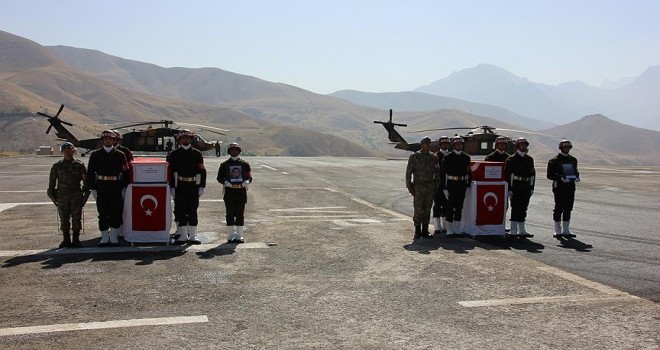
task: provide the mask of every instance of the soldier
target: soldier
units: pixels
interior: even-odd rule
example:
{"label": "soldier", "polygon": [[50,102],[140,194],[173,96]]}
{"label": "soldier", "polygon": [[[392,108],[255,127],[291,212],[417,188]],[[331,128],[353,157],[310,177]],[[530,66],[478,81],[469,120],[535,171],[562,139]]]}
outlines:
{"label": "soldier", "polygon": [[172,174],[170,184],[170,191],[171,195],[174,199],[174,214],[177,225],[177,229],[175,233],[175,244],[183,244],[187,242],[193,244],[202,244],[196,237],[198,221],[198,216],[199,198],[204,195],[206,182],[206,171],[202,153],[190,145],[194,135],[191,131],[184,129],[177,134],[177,141],[180,146],[169,154],[167,158],[169,165],[169,170]]}
{"label": "soldier", "polygon": [[485,161],[500,162],[505,162],[510,155],[505,152],[508,142],[507,138],[503,136],[499,136],[495,142],[496,150],[491,153],[485,157]]}
{"label": "soldier", "polygon": [[562,140],[559,144],[560,153],[548,162],[547,171],[547,178],[553,181],[552,187],[554,196],[555,206],[553,211],[554,231],[553,237],[557,238],[561,236],[576,237],[569,229],[569,225],[574,202],[576,186],[575,183],[581,181],[579,175],[577,164],[577,159],[569,154],[573,146],[569,140]]}
{"label": "soldier", "polygon": [[220,157],[221,155],[221,147],[219,141],[216,141],[215,145],[215,149],[216,157]]}
{"label": "soldier", "polygon": [[243,231],[244,225],[244,212],[247,201],[247,190],[252,181],[251,170],[249,163],[239,157],[241,149],[238,143],[231,143],[228,147],[229,159],[220,164],[217,177],[217,181],[224,185],[224,193],[223,198],[226,210],[226,224],[228,227],[228,243],[244,243]]}
{"label": "soldier", "polygon": [[102,238],[98,246],[114,245],[118,244],[119,230],[123,223],[123,198],[129,181],[128,174],[128,166],[125,154],[113,147],[116,135],[111,129],[101,132],[102,147],[92,152],[89,159],[87,175],[87,181],[93,197],[96,201],[97,210],[99,214],[98,223]]}
{"label": "soldier", "polygon": [[405,178],[407,190],[413,196],[414,212],[413,220],[415,228],[414,239],[433,237],[428,230],[430,215],[437,187],[438,175],[439,166],[437,156],[429,151],[432,143],[430,137],[426,136],[420,140],[421,151],[411,154],[408,161]]}
{"label": "soldier", "polygon": [[[438,184],[434,200],[433,211],[434,228],[435,234],[446,232],[446,214],[447,198],[439,185]],[[443,159],[450,151],[449,149],[450,141],[447,136],[441,136],[438,141],[440,148],[436,154],[438,158],[438,167],[442,164]]]}
{"label": "soldier", "polygon": [[444,157],[441,167],[440,185],[444,194],[447,198],[447,236],[452,237],[460,234],[460,223],[462,219],[462,211],[466,193],[471,181],[470,156],[463,152],[464,140],[461,136],[454,136],[451,140],[454,150]]}
{"label": "soldier", "polygon": [[533,235],[528,233],[525,228],[525,221],[530,200],[534,190],[535,180],[535,171],[533,158],[527,154],[529,143],[525,138],[520,138],[515,141],[516,153],[508,158],[505,164],[505,174],[509,189],[509,195],[511,203],[511,228],[510,233],[512,236],[533,237]]}
{"label": "soldier", "polygon": [[[61,145],[60,150],[63,155],[63,159],[53,164],[50,173],[49,180],[49,184],[47,192],[48,196],[57,207],[58,212],[60,219],[60,228],[63,234],[63,241],[60,243],[59,248],[71,247],[77,248],[82,246],[79,239],[82,226],[81,222],[82,210],[90,194],[86,182],[86,169],[84,164],[80,161],[74,158],[74,154],[77,150],[71,142],[65,142]],[[72,234],[73,242],[71,239],[69,231],[72,226],[73,231]]]}
{"label": "soldier", "polygon": [[132,162],[134,159],[133,153],[126,147],[121,144],[123,140],[123,136],[119,131],[115,130],[113,130],[116,136],[115,140],[114,138],[113,146],[117,149],[123,152],[125,155],[128,163]]}

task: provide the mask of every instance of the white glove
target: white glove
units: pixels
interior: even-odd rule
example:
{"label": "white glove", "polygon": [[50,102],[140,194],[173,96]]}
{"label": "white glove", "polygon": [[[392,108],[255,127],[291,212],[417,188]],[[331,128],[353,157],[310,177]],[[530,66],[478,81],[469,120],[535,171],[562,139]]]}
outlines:
{"label": "white glove", "polygon": [[170,194],[173,199],[175,198],[175,188],[170,188]]}
{"label": "white glove", "polygon": [[229,181],[225,181],[224,184],[225,187],[230,188],[232,186],[230,182]]}
{"label": "white glove", "polygon": [[569,183],[570,181],[570,180],[564,177],[562,177],[561,180],[563,183]]}
{"label": "white glove", "polygon": [[122,199],[125,199],[125,196],[126,188],[123,188],[122,191]]}
{"label": "white glove", "polygon": [[98,196],[97,190],[93,189],[92,191],[91,189],[91,194],[95,201],[97,198],[97,194]]}
{"label": "white glove", "polygon": [[580,182],[581,180],[579,177],[574,180],[576,182]]}
{"label": "white glove", "polygon": [[443,192],[445,196],[445,198],[448,198],[449,197],[449,193],[448,190],[443,190]]}
{"label": "white glove", "polygon": [[244,181],[242,184],[243,188],[245,188],[247,190],[250,183],[250,181],[248,180]]}
{"label": "white glove", "polygon": [[199,197],[202,197],[203,196],[205,192],[205,188],[203,187],[199,187],[198,191]]}

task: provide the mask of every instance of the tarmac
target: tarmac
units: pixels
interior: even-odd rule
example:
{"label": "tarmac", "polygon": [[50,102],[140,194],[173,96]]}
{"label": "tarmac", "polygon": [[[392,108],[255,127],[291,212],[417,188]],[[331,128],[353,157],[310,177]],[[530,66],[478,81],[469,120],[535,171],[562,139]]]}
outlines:
{"label": "tarmac", "polygon": [[413,243],[410,216],[397,207],[404,204],[402,162],[375,159],[313,158],[247,158],[253,166],[254,183],[250,187],[246,214],[245,245],[227,244],[220,184],[214,182],[221,159],[207,158],[208,188],[200,203],[198,232],[204,244],[188,246],[146,245],[97,248],[96,209],[91,199],[85,208],[85,230],[82,249],[55,249],[61,238],[57,231],[55,206],[46,197],[48,170],[57,157],[0,158],[0,235],[0,283],[3,289],[3,302],[0,307],[0,347],[10,349],[68,348],[73,349],[216,348],[359,349],[660,349],[660,306],[655,302],[530,257],[516,249],[504,249],[496,243],[466,238],[449,239],[444,236]]}

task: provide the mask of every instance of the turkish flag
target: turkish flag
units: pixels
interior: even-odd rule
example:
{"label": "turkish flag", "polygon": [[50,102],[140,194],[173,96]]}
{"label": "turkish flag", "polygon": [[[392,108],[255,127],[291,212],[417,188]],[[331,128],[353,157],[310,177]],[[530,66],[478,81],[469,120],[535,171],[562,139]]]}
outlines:
{"label": "turkish flag", "polygon": [[476,198],[474,199],[476,202],[476,225],[503,225],[506,208],[507,200],[504,183],[499,183],[497,184],[478,184],[476,191]]}
{"label": "turkish flag", "polygon": [[167,211],[169,198],[168,186],[164,185],[155,187],[134,185],[132,188],[130,207],[130,212],[133,231],[161,231],[166,230],[166,225],[168,221]]}

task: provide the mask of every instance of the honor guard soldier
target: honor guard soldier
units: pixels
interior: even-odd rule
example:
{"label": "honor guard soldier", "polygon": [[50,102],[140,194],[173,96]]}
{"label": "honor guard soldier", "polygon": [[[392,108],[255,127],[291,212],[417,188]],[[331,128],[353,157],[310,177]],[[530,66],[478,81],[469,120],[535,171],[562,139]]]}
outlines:
{"label": "honor guard soldier", "polygon": [[128,166],[125,154],[112,146],[116,135],[111,129],[101,132],[102,147],[92,152],[89,158],[87,176],[88,186],[96,203],[98,214],[98,223],[102,238],[98,246],[114,245],[118,244],[119,230],[123,223],[123,199],[128,180]]}
{"label": "honor guard soldier", "polygon": [[134,160],[134,157],[132,151],[126,147],[121,144],[123,140],[123,136],[122,133],[116,130],[113,130],[115,134],[115,139],[113,143],[113,146],[124,153],[129,164]]}
{"label": "honor guard soldier", "polygon": [[440,178],[442,190],[447,199],[447,209],[446,213],[447,217],[447,236],[452,237],[461,234],[460,223],[462,219],[462,213],[463,205],[467,190],[471,182],[470,156],[463,152],[464,140],[461,136],[454,136],[451,140],[454,150],[445,156],[440,168],[441,172]]}
{"label": "honor guard soldier", "polygon": [[170,192],[174,200],[174,219],[177,224],[177,229],[175,233],[175,244],[183,244],[187,242],[193,244],[198,244],[202,243],[197,239],[197,233],[199,198],[204,195],[206,183],[206,170],[204,165],[203,156],[201,152],[190,145],[194,135],[191,131],[184,129],[177,134],[177,141],[180,146],[167,156],[167,160],[171,174],[170,187]]}
{"label": "honor guard soldier", "polygon": [[529,143],[525,138],[520,138],[515,141],[516,152],[508,158],[505,164],[505,174],[509,189],[509,195],[511,203],[511,228],[510,233],[512,236],[533,237],[533,235],[528,233],[525,228],[525,221],[530,200],[534,190],[535,180],[535,171],[533,158],[527,154]]}
{"label": "honor guard soldier", "polygon": [[560,153],[548,162],[547,171],[547,178],[553,181],[552,190],[553,190],[555,206],[553,211],[554,231],[553,237],[558,238],[562,236],[571,237],[575,237],[569,229],[570,220],[574,202],[576,186],[575,183],[581,181],[579,175],[577,164],[577,159],[569,154],[573,146],[569,140],[562,140],[559,144]]}
{"label": "honor guard soldier", "polygon": [[249,163],[239,157],[241,149],[238,143],[231,143],[228,147],[227,152],[231,155],[229,159],[220,164],[217,177],[217,181],[224,185],[224,192],[223,199],[225,204],[226,214],[226,224],[228,228],[227,243],[244,243],[243,231],[244,225],[244,216],[245,206],[247,202],[247,190],[252,181],[251,170]]}
{"label": "honor guard soldier", "polygon": [[[84,164],[80,161],[74,158],[74,154],[77,150],[71,142],[66,142],[61,145],[60,150],[63,155],[63,159],[54,164],[51,169],[49,179],[49,184],[47,192],[48,196],[57,207],[60,220],[60,226],[63,236],[63,241],[60,243],[59,248],[73,247],[77,248],[82,246],[79,239],[82,226],[81,220],[82,214],[82,210],[90,194],[88,189],[86,180],[87,172]],[[72,227],[72,238],[69,232]]]}
{"label": "honor guard soldier", "polygon": [[504,162],[508,159],[510,155],[505,152],[508,142],[507,137],[500,136],[496,139],[495,144],[496,150],[491,153],[485,157],[484,161],[500,162]]}
{"label": "honor guard soldier", "polygon": [[[438,184],[434,200],[433,209],[434,233],[438,234],[446,232],[446,213],[447,199],[439,184],[439,177],[438,180]],[[438,141],[440,149],[435,153],[438,158],[438,165],[440,166],[444,158],[450,151],[449,149],[450,141],[447,136],[441,136]]]}

